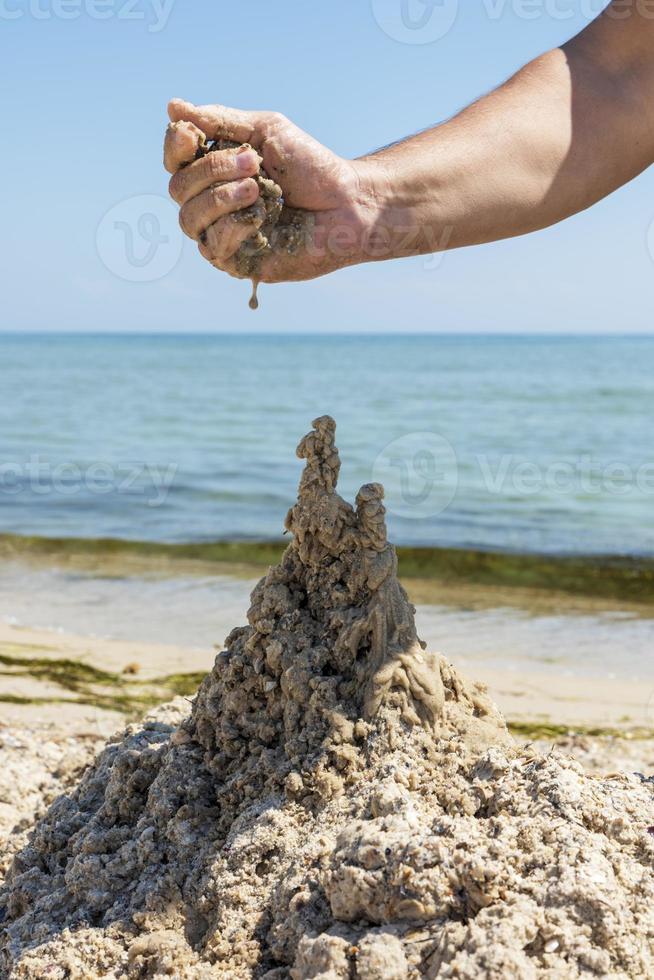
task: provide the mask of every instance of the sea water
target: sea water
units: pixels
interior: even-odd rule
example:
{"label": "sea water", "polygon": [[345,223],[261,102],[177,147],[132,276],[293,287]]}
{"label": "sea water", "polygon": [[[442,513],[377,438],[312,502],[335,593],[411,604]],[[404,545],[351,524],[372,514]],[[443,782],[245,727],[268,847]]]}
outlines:
{"label": "sea water", "polygon": [[282,533],[284,516],[294,500],[301,466],[294,449],[316,415],[334,415],[342,464],[339,491],[351,501],[360,484],[374,480],[385,483],[390,535],[396,543],[550,553],[654,554],[654,338],[509,336],[25,335],[0,334],[0,533],[54,537],[115,538],[177,542],[276,538]]}

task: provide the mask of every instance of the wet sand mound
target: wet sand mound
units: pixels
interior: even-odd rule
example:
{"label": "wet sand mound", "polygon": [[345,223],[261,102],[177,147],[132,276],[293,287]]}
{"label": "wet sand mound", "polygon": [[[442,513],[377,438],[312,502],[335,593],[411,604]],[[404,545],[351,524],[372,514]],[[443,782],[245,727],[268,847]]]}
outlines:
{"label": "wet sand mound", "polygon": [[166,707],[107,746],[72,794],[55,802],[15,861],[0,897],[0,969],[6,977],[223,978],[390,980],[424,977],[646,977],[654,975],[654,786],[642,777],[591,778],[571,759],[526,753],[514,746],[498,711],[479,686],[465,682],[444,659],[425,650],[416,633],[413,609],[397,579],[395,551],[387,542],[381,486],[363,486],[353,508],[335,492],[339,469],[332,419],[323,416],[297,448],[306,463],[297,500],[285,522],[293,538],[282,559],[253,590],[248,626],[233,631],[185,718],[177,705]]}

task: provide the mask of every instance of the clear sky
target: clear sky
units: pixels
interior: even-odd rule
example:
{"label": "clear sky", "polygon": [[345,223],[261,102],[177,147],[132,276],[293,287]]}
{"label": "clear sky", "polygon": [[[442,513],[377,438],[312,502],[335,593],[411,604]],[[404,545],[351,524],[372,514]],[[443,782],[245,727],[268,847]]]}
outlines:
{"label": "clear sky", "polygon": [[532,57],[580,30],[605,4],[596,0],[377,0],[276,0],[0,0],[1,73],[5,95],[3,173],[2,296],[0,330],[413,331],[652,331],[654,264],[648,245],[648,230],[654,218],[654,168],[589,212],[528,238],[449,253],[436,262],[414,259],[358,267],[312,283],[262,288],[259,313],[247,309],[248,287],[209,268],[177,230],[175,215],[165,200],[167,180],[160,161],[168,97],[282,111],[342,155],[358,155],[442,120],[497,84]]}

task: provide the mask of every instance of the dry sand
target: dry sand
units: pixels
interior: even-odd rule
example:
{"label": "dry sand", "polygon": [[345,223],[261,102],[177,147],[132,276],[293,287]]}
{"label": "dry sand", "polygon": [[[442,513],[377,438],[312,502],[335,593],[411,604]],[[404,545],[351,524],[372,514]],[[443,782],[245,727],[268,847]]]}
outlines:
{"label": "dry sand", "polygon": [[[0,900],[3,927],[0,968],[12,980],[31,977],[137,977],[389,980],[424,977],[496,978],[651,977],[654,973],[654,784],[644,776],[617,772],[598,779],[566,755],[517,745],[483,686],[466,682],[443,658],[424,649],[415,631],[412,608],[397,579],[395,553],[386,540],[381,486],[362,487],[354,509],[334,492],[339,466],[332,420],[323,417],[298,448],[306,463],[297,504],[286,521],[294,538],[282,560],[254,590],[247,626],[233,631],[192,705],[179,700],[109,744],[77,783],[90,738],[76,762],[57,744],[33,761],[48,798],[59,788],[70,791],[52,804],[9,870]],[[12,835],[11,849],[26,842]]]}
{"label": "dry sand", "polygon": [[[619,677],[571,676],[529,669],[498,669],[493,665],[474,662],[475,679],[487,686],[490,696],[499,706],[508,722],[535,726],[551,724],[585,732],[591,729],[623,731],[628,740],[654,727],[654,716],[647,712],[648,691],[644,691],[642,682]],[[8,651],[27,665],[32,658],[67,659],[119,674],[132,664],[138,666],[137,680],[149,680],[170,674],[208,671],[213,663],[215,653],[207,648],[111,640],[15,626],[0,623],[0,654]],[[94,732],[108,736],[126,722],[123,714],[102,707],[79,705],[75,696],[34,676],[20,676],[0,667],[0,697],[22,696],[28,702],[34,699],[66,696],[67,704],[0,703],[0,723],[29,728],[36,722],[49,722],[58,735]],[[651,741],[638,737],[635,742]]]}

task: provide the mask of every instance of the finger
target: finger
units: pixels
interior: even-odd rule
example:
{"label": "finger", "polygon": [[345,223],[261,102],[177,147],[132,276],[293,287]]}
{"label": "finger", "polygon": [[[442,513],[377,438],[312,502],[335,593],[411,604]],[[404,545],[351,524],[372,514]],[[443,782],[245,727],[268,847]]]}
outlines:
{"label": "finger", "polygon": [[180,224],[184,233],[196,241],[208,227],[220,218],[253,204],[259,196],[259,189],[256,181],[251,178],[245,179],[212,186],[187,202],[180,210]]}
{"label": "finger", "polygon": [[205,142],[204,133],[192,123],[187,121],[182,121],[169,124],[166,132],[164,144],[164,166],[168,172],[174,173],[185,165],[190,163],[195,159],[200,144]]}
{"label": "finger", "polygon": [[228,216],[219,220],[207,228],[201,237],[199,244],[199,249],[204,258],[222,268],[235,254],[243,243],[256,234],[263,222],[264,215],[253,217],[252,221],[245,222],[237,217]]}
{"label": "finger", "polygon": [[197,106],[180,99],[172,99],[168,106],[169,115],[172,122],[185,121],[191,122],[204,132],[208,139],[224,138],[233,140],[238,143],[251,143],[257,146],[257,128],[261,114],[259,113],[233,109],[219,105],[209,105]]}
{"label": "finger", "polygon": [[261,159],[253,148],[246,146],[231,150],[212,151],[188,166],[174,173],[169,185],[169,193],[175,202],[182,205],[208,188],[217,183],[255,176],[259,170]]}
{"label": "finger", "polygon": [[242,279],[246,277],[238,272],[236,261],[234,257],[223,260],[216,258],[212,258],[205,246],[199,243],[198,248],[201,255],[215,268],[220,271],[225,272],[236,278]]}

